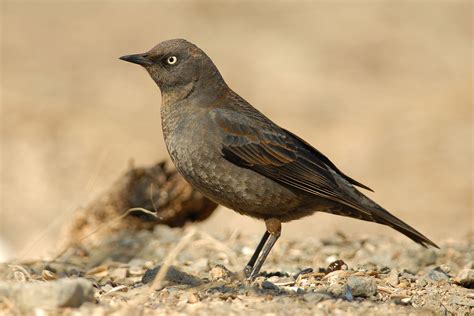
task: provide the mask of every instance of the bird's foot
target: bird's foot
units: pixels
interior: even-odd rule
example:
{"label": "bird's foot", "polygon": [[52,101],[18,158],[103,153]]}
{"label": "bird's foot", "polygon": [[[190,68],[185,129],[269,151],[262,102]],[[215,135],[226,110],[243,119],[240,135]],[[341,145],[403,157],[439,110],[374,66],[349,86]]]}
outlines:
{"label": "bird's foot", "polygon": [[248,265],[243,269],[244,276],[245,274],[245,278],[249,279],[252,273],[253,269],[254,268]]}

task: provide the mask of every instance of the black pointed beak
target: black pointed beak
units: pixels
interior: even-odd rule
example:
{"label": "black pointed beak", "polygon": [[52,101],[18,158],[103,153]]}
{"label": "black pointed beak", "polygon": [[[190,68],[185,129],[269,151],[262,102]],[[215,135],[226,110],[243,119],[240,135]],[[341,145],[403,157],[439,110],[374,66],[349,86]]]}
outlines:
{"label": "black pointed beak", "polygon": [[126,55],[119,58],[120,59],[128,62],[137,64],[143,66],[145,66],[153,64],[153,62],[148,58],[146,53],[144,54],[140,54]]}

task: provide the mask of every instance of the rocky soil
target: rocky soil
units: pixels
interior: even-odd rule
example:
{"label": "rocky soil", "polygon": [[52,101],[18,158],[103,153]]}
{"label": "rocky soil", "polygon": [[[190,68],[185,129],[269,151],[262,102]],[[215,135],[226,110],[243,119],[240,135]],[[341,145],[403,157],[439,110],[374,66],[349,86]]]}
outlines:
{"label": "rocky soil", "polygon": [[340,232],[322,239],[288,239],[282,236],[263,267],[263,273],[252,282],[244,280],[239,272],[248,260],[260,236],[243,236],[236,232],[216,237],[190,227],[184,229],[156,226],[154,230],[128,231],[116,232],[94,246],[73,246],[53,260],[5,263],[0,266],[0,314],[38,313],[45,312],[64,315],[102,315],[112,313],[118,315],[151,314],[214,314],[221,315],[244,314],[354,314],[466,315],[474,313],[474,255],[473,236],[469,235],[463,240],[447,240],[440,243],[441,250],[423,248],[407,240],[402,242],[377,236],[350,238]]}

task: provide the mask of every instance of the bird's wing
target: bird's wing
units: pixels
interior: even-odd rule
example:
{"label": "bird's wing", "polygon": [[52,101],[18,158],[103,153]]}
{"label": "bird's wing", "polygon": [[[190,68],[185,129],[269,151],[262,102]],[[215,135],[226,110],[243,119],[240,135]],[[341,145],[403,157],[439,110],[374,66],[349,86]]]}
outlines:
{"label": "bird's wing", "polygon": [[284,129],[284,131],[293,137],[297,140],[303,145],[305,146],[306,150],[310,151],[315,157],[328,166],[347,181],[353,185],[360,187],[373,192],[373,190],[369,187],[353,179],[346,175],[341,171],[323,154],[318,150],[305,141],[301,138],[289,131]]}
{"label": "bird's wing", "polygon": [[404,234],[416,242],[426,247],[428,244],[438,248],[432,241],[384,209],[351,186],[353,184],[366,187],[341,173],[325,156],[295,135],[277,126],[257,112],[249,111],[244,115],[234,112],[220,111],[211,113],[211,117],[223,137],[222,154],[225,159],[239,166],[250,169],[269,178],[281,184],[341,203],[349,207],[334,212],[334,214],[352,217],[388,225]]}
{"label": "bird's wing", "polygon": [[[220,111],[212,113],[212,119],[221,130],[223,137],[222,155],[229,161],[242,167],[250,169],[272,179],[276,182],[342,203],[369,215],[369,212],[362,208],[341,189],[335,178],[340,171],[321,153],[312,151],[312,147],[305,142],[268,121],[259,119],[257,123],[251,117],[237,114],[233,112]],[[344,179],[348,177],[341,175]]]}

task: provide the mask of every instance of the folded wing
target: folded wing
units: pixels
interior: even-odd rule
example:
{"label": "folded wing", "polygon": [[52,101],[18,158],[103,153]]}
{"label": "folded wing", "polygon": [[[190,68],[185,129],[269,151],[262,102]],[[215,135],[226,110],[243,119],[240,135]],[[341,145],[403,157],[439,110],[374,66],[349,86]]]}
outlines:
{"label": "folded wing", "polygon": [[222,154],[225,159],[241,167],[250,169],[271,179],[281,184],[340,203],[348,207],[341,210],[337,215],[347,216],[375,222],[387,225],[399,231],[415,241],[426,247],[427,244],[437,247],[434,243],[416,230],[394,216],[351,186],[351,184],[371,190],[369,188],[345,175],[325,156],[303,140],[295,135],[277,126],[263,116],[250,113],[243,115],[225,110],[220,110],[211,114],[215,126],[221,129],[223,137]]}

